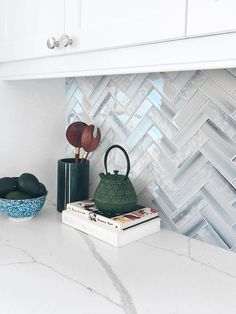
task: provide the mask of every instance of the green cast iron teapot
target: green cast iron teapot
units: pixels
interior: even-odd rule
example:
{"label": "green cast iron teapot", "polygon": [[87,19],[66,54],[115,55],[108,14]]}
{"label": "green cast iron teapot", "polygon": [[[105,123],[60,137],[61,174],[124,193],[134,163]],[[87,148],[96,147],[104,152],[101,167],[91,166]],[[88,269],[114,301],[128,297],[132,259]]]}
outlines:
{"label": "green cast iron teapot", "polygon": [[[97,208],[104,211],[114,213],[123,213],[133,209],[137,203],[137,198],[136,193],[132,184],[128,177],[130,170],[130,163],[128,155],[124,148],[118,145],[112,145],[106,152],[104,157],[104,161],[105,169],[106,173],[99,173],[101,180],[95,192],[94,197],[94,201]],[[107,170],[107,160],[109,152],[114,148],[119,148],[124,154],[126,158],[127,164],[127,170],[126,175],[120,175],[118,170],[114,170],[114,174],[109,173]]]}

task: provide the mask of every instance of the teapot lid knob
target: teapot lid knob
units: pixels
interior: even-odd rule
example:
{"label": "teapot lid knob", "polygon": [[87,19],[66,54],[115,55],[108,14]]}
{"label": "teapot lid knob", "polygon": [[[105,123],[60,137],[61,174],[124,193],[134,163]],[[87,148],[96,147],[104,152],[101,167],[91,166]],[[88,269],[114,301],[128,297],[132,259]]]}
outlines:
{"label": "teapot lid knob", "polygon": [[114,170],[114,174],[117,175],[118,175],[119,171],[118,170]]}

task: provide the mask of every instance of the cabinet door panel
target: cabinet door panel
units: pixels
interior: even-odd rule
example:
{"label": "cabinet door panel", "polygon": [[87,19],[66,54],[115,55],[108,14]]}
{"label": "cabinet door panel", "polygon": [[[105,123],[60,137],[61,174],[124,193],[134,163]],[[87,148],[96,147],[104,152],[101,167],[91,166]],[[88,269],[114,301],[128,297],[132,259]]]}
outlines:
{"label": "cabinet door panel", "polygon": [[58,54],[63,52],[63,49],[55,49],[51,50],[47,48],[46,42],[49,37],[54,37],[59,38],[64,32],[64,0],[39,0],[41,1],[23,0],[18,1],[14,0],[0,0],[0,14],[1,24],[0,39],[2,43],[1,50],[1,54],[0,58],[5,61],[9,61],[30,58],[34,58],[38,57]]}
{"label": "cabinet door panel", "polygon": [[232,31],[236,31],[236,21],[235,17],[236,7],[236,0],[188,0],[188,12],[187,35],[190,36],[209,34],[214,33],[218,33]]}
{"label": "cabinet door panel", "polygon": [[182,0],[175,1],[171,0],[99,0],[66,0],[66,4],[65,25],[66,33],[74,39],[74,45],[68,48],[67,52],[91,50],[125,46],[139,44],[141,44],[184,37],[185,27],[186,1]]}

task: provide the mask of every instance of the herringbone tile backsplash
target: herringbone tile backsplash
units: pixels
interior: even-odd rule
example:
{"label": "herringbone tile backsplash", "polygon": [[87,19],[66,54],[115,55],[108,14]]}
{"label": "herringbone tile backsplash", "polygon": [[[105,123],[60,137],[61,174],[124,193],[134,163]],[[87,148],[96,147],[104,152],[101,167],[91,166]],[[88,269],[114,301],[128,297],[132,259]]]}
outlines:
{"label": "herringbone tile backsplash", "polygon": [[[103,160],[105,150],[112,144],[120,144],[128,151],[131,161],[131,172],[130,177],[136,189],[140,203],[149,206],[155,206],[159,209],[165,227],[175,230],[184,234],[231,250],[236,251],[236,90],[236,69],[221,70],[177,72],[73,78],[67,80],[67,92],[66,97],[67,113],[66,126],[77,120],[95,124],[100,127],[102,134],[102,141],[95,153],[90,156],[91,166],[91,195],[99,182],[99,172],[104,171]],[[113,149],[108,165],[110,170],[117,169],[124,173],[126,168],[125,160],[120,151]],[[73,154],[73,148],[66,143],[67,156]]]}

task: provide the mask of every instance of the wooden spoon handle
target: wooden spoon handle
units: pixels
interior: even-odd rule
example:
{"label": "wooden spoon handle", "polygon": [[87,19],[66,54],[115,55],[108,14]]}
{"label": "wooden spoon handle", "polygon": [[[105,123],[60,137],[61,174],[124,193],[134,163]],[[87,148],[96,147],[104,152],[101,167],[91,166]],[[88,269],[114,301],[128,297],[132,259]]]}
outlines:
{"label": "wooden spoon handle", "polygon": [[79,163],[80,161],[80,149],[78,146],[75,150],[75,163]]}
{"label": "wooden spoon handle", "polygon": [[86,160],[87,160],[89,153],[90,152],[86,152],[80,162],[82,163],[83,162]]}
{"label": "wooden spoon handle", "polygon": [[88,158],[89,152],[86,152],[83,158],[84,159],[86,160]]}

